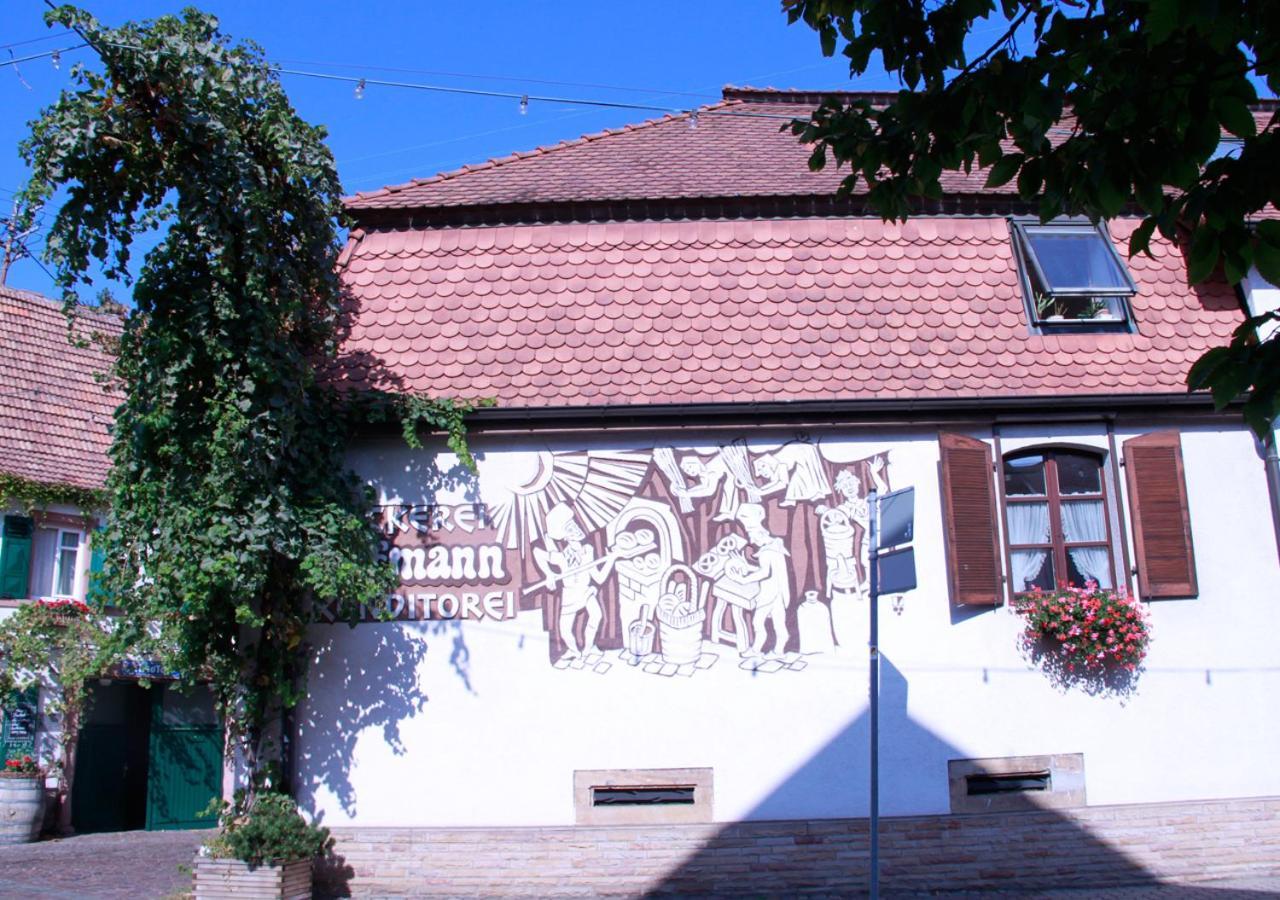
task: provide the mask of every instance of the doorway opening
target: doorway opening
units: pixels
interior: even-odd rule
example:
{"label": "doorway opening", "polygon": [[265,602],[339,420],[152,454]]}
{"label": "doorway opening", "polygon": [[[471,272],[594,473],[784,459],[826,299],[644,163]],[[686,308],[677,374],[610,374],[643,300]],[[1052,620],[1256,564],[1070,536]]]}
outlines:
{"label": "doorway opening", "polygon": [[186,692],[159,682],[145,688],[135,681],[115,680],[92,685],[93,697],[88,716],[80,731],[72,799],[72,823],[77,833],[131,830],[167,830],[213,828],[217,817],[203,814],[222,793],[222,730],[208,686],[199,686]]}

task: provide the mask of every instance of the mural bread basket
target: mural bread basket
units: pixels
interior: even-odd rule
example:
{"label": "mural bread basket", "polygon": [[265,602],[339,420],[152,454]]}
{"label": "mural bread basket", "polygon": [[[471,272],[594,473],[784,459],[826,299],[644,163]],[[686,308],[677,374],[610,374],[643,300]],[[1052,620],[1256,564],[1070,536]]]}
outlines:
{"label": "mural bread basket", "polygon": [[696,662],[701,655],[702,631],[706,616],[705,603],[705,589],[700,596],[697,590],[697,577],[691,568],[682,564],[675,564],[669,568],[663,579],[662,591],[657,608],[662,656],[665,662],[681,665]]}

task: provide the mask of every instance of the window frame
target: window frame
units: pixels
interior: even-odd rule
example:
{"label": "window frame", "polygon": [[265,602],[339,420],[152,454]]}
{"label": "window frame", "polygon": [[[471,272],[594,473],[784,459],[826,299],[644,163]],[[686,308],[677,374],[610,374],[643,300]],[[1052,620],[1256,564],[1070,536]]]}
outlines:
{"label": "window frame", "polygon": [[[84,530],[57,524],[46,524],[38,526],[54,533],[54,537],[51,546],[52,558],[49,570],[49,584],[34,585],[42,590],[31,590],[29,585],[28,594],[35,599],[43,598],[56,599],[82,600],[83,553],[86,543],[86,534]],[[63,560],[64,551],[74,550],[73,570],[71,576],[71,593],[62,593],[58,591],[64,567]],[[29,579],[33,579],[37,573],[39,563],[34,555],[35,547],[33,543],[33,554]],[[74,535],[76,540],[74,547],[64,547],[63,542],[65,535]]]}
{"label": "window frame", "polygon": [[[1138,294],[1138,287],[1104,225],[1077,218],[1062,218],[1043,223],[1037,218],[1011,217],[1007,220],[1029,325],[1033,332],[1041,334],[1113,332],[1131,333],[1137,330],[1129,298]],[[1114,261],[1128,286],[1120,290],[1069,289],[1042,292],[1049,296],[1070,299],[1114,300],[1120,316],[1112,319],[1065,319],[1057,322],[1041,316],[1037,308],[1035,282],[1047,287],[1049,283],[1028,236],[1028,228],[1088,229],[1094,232]]]}
{"label": "window frame", "polygon": [[[997,474],[1003,507],[1000,525],[1004,545],[1005,565],[1010,599],[1027,594],[1031,590],[1019,590],[1014,583],[1012,557],[1014,551],[1031,550],[1048,550],[1053,564],[1054,588],[1067,581],[1069,549],[1073,547],[1096,547],[1106,549],[1112,590],[1118,589],[1123,570],[1117,565],[1115,535],[1112,522],[1115,507],[1108,493],[1116,488],[1109,481],[1105,451],[1070,445],[1035,445],[1012,450],[1001,455]],[[1098,468],[1099,493],[1065,495],[1068,501],[1100,501],[1106,532],[1106,541],[1066,541],[1062,524],[1061,509],[1063,498],[1060,490],[1056,458],[1061,455],[1085,456],[1093,459]],[[1013,544],[1009,532],[1009,508],[1012,504],[1047,503],[1050,529],[1049,543]],[[1044,461],[1045,494],[1008,494],[1005,467],[1009,461],[1030,456],[1042,456]]]}

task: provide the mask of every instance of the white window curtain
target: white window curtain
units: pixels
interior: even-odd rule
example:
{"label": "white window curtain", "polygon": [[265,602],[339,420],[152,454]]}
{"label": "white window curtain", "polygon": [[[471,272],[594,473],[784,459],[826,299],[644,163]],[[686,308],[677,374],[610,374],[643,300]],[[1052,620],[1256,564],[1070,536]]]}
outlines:
{"label": "white window curtain", "polygon": [[75,531],[62,531],[59,536],[58,553],[56,568],[55,594],[60,597],[73,597],[77,595],[77,578],[79,566],[79,548],[84,535]]}
{"label": "white window curtain", "polygon": [[[1061,515],[1064,538],[1068,544],[1076,542],[1102,542],[1107,540],[1103,501],[1070,501],[1061,503]],[[1100,588],[1112,588],[1108,550],[1103,547],[1069,547],[1068,552],[1076,569],[1088,579],[1095,581]]]}
{"label": "white window curtain", "polygon": [[53,595],[55,591],[54,577],[58,550],[58,530],[45,528],[36,528],[33,536],[29,588],[29,597],[48,597]]}
{"label": "white window curtain", "polygon": [[[1041,543],[1047,543],[1050,539],[1048,503],[1010,503],[1007,508],[1008,541],[1011,545]],[[1014,590],[1019,592],[1027,590],[1029,583],[1035,580],[1046,562],[1047,550],[1015,550],[1010,553]]]}

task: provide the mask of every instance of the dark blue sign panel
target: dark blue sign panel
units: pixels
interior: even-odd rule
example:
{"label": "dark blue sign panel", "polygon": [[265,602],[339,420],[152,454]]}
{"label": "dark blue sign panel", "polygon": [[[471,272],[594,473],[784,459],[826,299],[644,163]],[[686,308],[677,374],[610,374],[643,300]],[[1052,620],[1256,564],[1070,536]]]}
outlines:
{"label": "dark blue sign panel", "polygon": [[878,558],[879,572],[878,590],[880,594],[903,593],[917,588],[914,547],[907,547],[881,554]]}
{"label": "dark blue sign panel", "polygon": [[879,548],[889,548],[913,542],[914,526],[914,487],[908,487],[882,496],[879,501]]}

